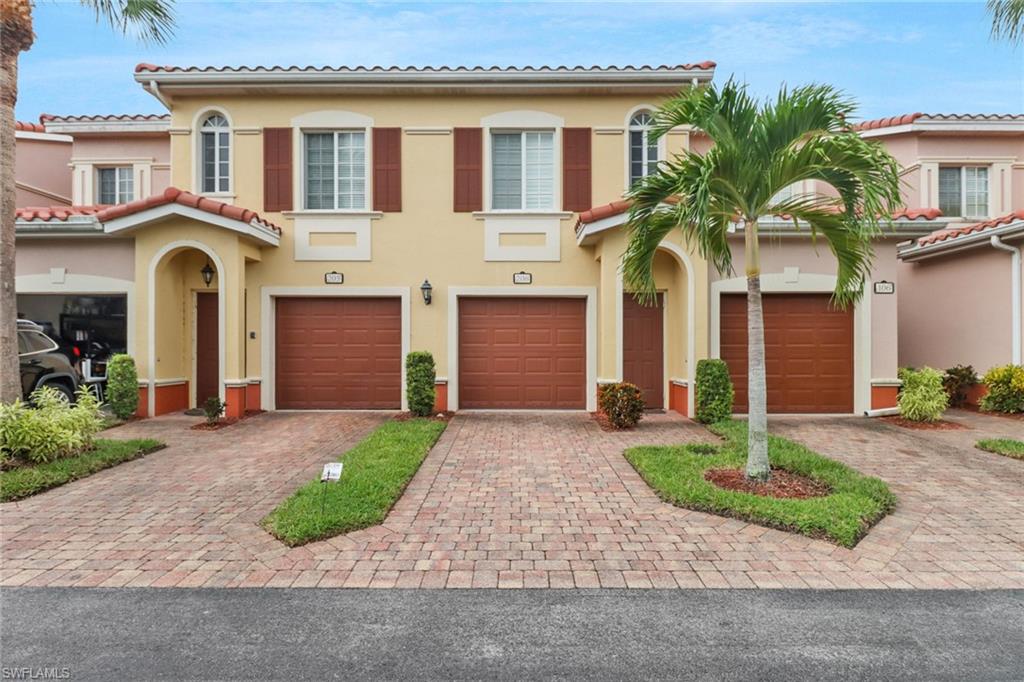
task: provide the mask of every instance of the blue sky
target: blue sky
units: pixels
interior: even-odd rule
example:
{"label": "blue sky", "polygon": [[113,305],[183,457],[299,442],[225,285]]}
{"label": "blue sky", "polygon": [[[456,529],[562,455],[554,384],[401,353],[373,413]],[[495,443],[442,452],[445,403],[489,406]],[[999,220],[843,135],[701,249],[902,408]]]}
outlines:
{"label": "blue sky", "polygon": [[773,93],[781,83],[829,82],[858,99],[864,118],[911,112],[1024,112],[1024,49],[990,41],[983,0],[956,3],[904,2],[771,3],[767,2],[667,3],[383,3],[177,2],[178,27],[175,38],[164,48],[147,47],[130,37],[117,36],[74,1],[44,2],[35,7],[36,44],[21,60],[18,118],[33,120],[40,114],[156,113],[163,109],[131,79],[137,62],[183,65],[297,64],[330,65],[578,65],[672,64],[716,60],[719,81],[734,73],[759,94]]}

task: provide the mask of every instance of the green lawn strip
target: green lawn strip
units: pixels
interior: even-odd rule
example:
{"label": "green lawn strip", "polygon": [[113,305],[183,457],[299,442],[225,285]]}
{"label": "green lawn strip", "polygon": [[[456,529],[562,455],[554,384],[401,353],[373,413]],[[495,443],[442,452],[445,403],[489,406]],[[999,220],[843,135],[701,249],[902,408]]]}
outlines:
{"label": "green lawn strip", "polygon": [[164,447],[161,442],[150,439],[126,440],[109,440],[101,439],[95,441],[95,448],[76,456],[58,459],[51,462],[20,467],[0,472],[0,503],[22,499],[91,475],[97,472],[124,462],[138,458]]}
{"label": "green lawn strip", "polygon": [[713,455],[702,454],[707,445],[661,446],[642,446],[626,450],[625,457],[663,500],[680,507],[713,513],[818,538],[824,538],[846,547],[854,547],[870,528],[894,508],[897,499],[880,479],[865,476],[838,462],[820,455],[795,442],[777,436],[769,436],[769,457],[773,467],[804,475],[830,485],[832,493],[824,497],[805,499],[779,499],[722,489],[704,479],[705,469],[743,467],[746,461],[746,423],[737,421],[723,421],[708,427],[726,440]]}
{"label": "green lawn strip", "polygon": [[1024,460],[1024,441],[1006,438],[998,439],[986,439],[980,440],[976,443],[976,447],[983,450],[1013,458]]}
{"label": "green lawn strip", "polygon": [[397,501],[446,426],[445,422],[428,419],[412,419],[405,421],[388,421],[341,457],[344,467],[339,482],[322,483],[317,479],[301,487],[263,519],[262,524],[271,534],[290,546],[295,546],[380,524]]}

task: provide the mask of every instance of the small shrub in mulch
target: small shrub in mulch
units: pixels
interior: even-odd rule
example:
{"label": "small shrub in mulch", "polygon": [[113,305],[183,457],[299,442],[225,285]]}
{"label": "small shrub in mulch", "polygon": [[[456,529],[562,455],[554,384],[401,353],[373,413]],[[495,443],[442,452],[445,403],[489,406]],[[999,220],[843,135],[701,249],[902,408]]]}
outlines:
{"label": "small shrub in mulch", "polygon": [[831,493],[830,486],[805,476],[778,469],[772,469],[771,478],[765,482],[748,480],[743,469],[725,468],[705,470],[704,478],[720,488],[767,497],[782,499],[806,499],[816,497],[823,497]]}
{"label": "small shrub in mulch", "polygon": [[880,417],[885,422],[904,428],[914,430],[930,430],[934,431],[949,430],[962,430],[971,428],[960,423],[943,420],[931,421],[915,421],[898,416]]}
{"label": "small shrub in mulch", "polygon": [[393,420],[402,422],[417,419],[426,418],[447,423],[449,421],[454,417],[455,412],[450,411],[438,412],[428,417],[421,417],[409,411],[399,412],[392,417]]}

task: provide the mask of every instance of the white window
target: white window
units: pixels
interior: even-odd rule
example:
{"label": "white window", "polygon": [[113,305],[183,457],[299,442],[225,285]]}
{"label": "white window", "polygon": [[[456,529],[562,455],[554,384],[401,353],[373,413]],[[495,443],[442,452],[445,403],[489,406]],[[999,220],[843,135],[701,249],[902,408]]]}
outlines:
{"label": "white window", "polygon": [[939,208],[945,216],[952,217],[977,218],[987,217],[989,212],[988,167],[966,166],[939,167]]}
{"label": "white window", "polygon": [[654,121],[652,114],[646,110],[636,113],[629,121],[629,181],[630,187],[638,180],[655,172],[659,161],[658,148],[658,142],[653,137],[651,129]]}
{"label": "white window", "polygon": [[133,170],[131,166],[123,167],[101,168],[97,170],[97,192],[96,203],[103,205],[109,205],[129,202],[134,199]]}
{"label": "white window", "polygon": [[554,208],[554,133],[549,131],[518,131],[514,132],[497,132],[492,134],[491,159],[492,193],[491,200],[493,210],[550,210]]}
{"label": "white window", "polygon": [[351,209],[358,210],[366,208],[366,137],[365,131],[333,131],[333,132],[304,133],[305,179],[305,209]]}
{"label": "white window", "polygon": [[795,185],[788,185],[778,192],[772,197],[772,203],[775,204],[790,200],[794,197],[795,191]]}
{"label": "white window", "polygon": [[230,163],[230,131],[228,123],[225,117],[219,114],[212,114],[203,121],[200,131],[201,151],[201,192],[206,193],[224,193],[230,191],[229,173]]}

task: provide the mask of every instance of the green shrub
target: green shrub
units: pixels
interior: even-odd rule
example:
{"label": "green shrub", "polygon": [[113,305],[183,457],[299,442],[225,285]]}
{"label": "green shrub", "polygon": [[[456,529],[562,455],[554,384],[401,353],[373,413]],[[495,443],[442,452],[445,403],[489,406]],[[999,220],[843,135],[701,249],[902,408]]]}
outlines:
{"label": "green shrub", "polygon": [[227,405],[217,397],[211,396],[205,400],[202,408],[207,420],[208,424],[216,423],[224,413]]}
{"label": "green shrub", "polygon": [[1015,413],[1024,412],[1024,366],[1011,364],[990,369],[981,380],[989,391],[980,401],[980,405],[983,410],[1007,413]]}
{"label": "green shrub", "polygon": [[643,417],[645,405],[641,390],[633,384],[625,382],[602,385],[599,390],[599,407],[614,427],[620,429],[626,429],[634,427]]}
{"label": "green shrub", "polygon": [[718,359],[702,359],[697,362],[696,371],[696,391],[695,395],[696,411],[696,420],[702,423],[714,423],[731,417],[734,398],[734,389],[730,378],[727,364],[723,361]]}
{"label": "green shrub", "polygon": [[949,407],[962,407],[967,401],[967,392],[979,382],[979,378],[972,365],[959,365],[947,369],[943,378],[943,385],[949,398]]}
{"label": "green shrub", "polygon": [[903,385],[898,400],[898,405],[901,416],[912,421],[936,421],[941,418],[948,404],[948,397],[943,386],[943,374],[937,370],[929,367],[924,367],[919,370],[906,369],[902,374]]}
{"label": "green shrub", "polygon": [[139,397],[137,369],[133,358],[126,354],[115,354],[109,361],[107,367],[107,400],[114,414],[121,419],[129,419],[137,412]]}
{"label": "green shrub", "polygon": [[431,353],[424,351],[416,351],[406,354],[406,381],[407,401],[410,412],[417,416],[429,416],[433,411],[435,400],[435,384],[436,378],[435,363]]}
{"label": "green shrub", "polygon": [[47,462],[77,454],[93,446],[93,437],[102,427],[104,422],[100,412],[100,403],[93,394],[84,387],[80,387],[76,395],[76,404],[71,404],[53,387],[43,386],[32,393],[32,407],[17,399],[13,404],[0,405],[0,455],[4,460],[14,457],[21,457],[37,463]]}

